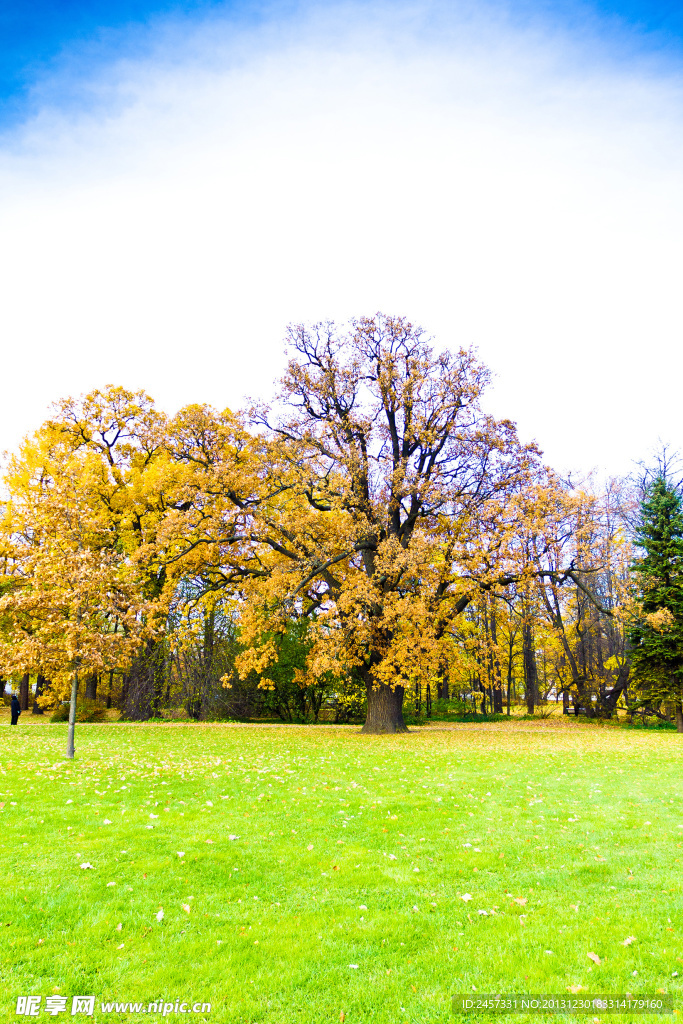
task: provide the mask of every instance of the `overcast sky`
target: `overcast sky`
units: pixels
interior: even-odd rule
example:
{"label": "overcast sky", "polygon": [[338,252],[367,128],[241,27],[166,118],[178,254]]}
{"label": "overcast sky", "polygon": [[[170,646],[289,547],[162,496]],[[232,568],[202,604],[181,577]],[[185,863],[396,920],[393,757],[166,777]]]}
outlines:
{"label": "overcast sky", "polygon": [[51,400],[111,383],[146,389],[168,413],[193,400],[237,408],[245,395],[267,395],[282,366],[285,324],[384,311],[404,315],[428,329],[437,348],[475,345],[496,376],[486,406],[518,422],[523,439],[535,438],[557,469],[625,473],[661,439],[682,449],[683,9],[670,3],[375,2],[271,5],[90,0],[10,2],[0,16],[0,290],[3,386],[0,404],[0,448],[10,448],[45,419]]}

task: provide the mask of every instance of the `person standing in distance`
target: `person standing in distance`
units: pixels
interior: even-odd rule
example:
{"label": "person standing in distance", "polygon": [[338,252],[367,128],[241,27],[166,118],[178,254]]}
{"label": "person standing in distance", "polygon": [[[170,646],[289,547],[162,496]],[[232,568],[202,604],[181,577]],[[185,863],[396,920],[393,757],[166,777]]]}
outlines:
{"label": "person standing in distance", "polygon": [[20,705],[19,701],[16,694],[12,694],[11,703],[11,725],[17,725],[19,716],[21,712]]}

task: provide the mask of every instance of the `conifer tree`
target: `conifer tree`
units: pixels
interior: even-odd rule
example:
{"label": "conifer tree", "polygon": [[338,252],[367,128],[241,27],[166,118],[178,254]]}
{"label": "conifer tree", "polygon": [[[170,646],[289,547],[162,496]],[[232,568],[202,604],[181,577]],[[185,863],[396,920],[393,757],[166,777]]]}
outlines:
{"label": "conifer tree", "polygon": [[647,488],[641,506],[635,541],[645,554],[632,564],[637,603],[636,615],[629,630],[629,639],[632,650],[632,674],[641,704],[656,707],[663,702],[674,703],[678,731],[683,733],[683,714],[681,702],[683,694],[683,503],[677,490],[661,472]]}

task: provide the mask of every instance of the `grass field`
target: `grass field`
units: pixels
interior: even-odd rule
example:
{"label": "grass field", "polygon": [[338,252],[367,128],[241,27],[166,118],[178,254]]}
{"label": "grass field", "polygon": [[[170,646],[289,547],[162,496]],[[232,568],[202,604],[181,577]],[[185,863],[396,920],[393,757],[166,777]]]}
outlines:
{"label": "grass field", "polygon": [[[0,757],[0,851],[5,869],[0,934],[3,1020],[14,1020],[17,996],[41,995],[40,1019],[87,1019],[71,1013],[73,996],[95,996],[94,1020],[141,1020],[140,1012],[102,1011],[101,1003],[173,1003],[167,1015],[177,1021],[176,1000],[198,1006],[192,1021],[318,1024],[346,1020],[347,1024],[449,1021],[453,993],[671,993],[681,1009],[683,898],[683,740],[674,733],[629,731],[563,721],[420,728],[403,737],[367,738],[354,727],[274,727],[210,725],[83,725],[77,728],[76,761],[65,762],[66,727],[23,716],[15,730],[4,722]],[[593,1013],[554,1018],[563,1021],[647,1019]],[[46,996],[68,997],[65,1011],[45,1013]],[[473,1013],[455,1020],[545,1019]]]}

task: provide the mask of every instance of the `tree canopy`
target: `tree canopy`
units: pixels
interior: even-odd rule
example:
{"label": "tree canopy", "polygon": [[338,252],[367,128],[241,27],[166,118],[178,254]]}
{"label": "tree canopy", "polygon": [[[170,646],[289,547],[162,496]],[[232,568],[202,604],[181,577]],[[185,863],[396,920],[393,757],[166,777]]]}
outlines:
{"label": "tree canopy", "polygon": [[[167,418],[146,394],[114,386],[58,403],[53,416],[14,455],[6,475],[1,537],[0,666],[6,675],[39,673],[45,703],[76,694],[79,672],[96,692],[97,681],[108,677],[108,694],[130,718],[157,716],[177,691],[192,718],[208,709],[204,679],[221,680],[226,696],[210,705],[246,709],[258,701],[282,714],[319,714],[325,692],[333,696],[338,715],[365,706],[365,732],[403,732],[403,699],[420,706],[423,685],[436,695],[459,694],[496,713],[523,691],[530,712],[552,691],[591,715],[611,712],[628,690],[631,645],[639,692],[656,714],[679,676],[681,513],[679,497],[665,483],[654,481],[643,506],[637,536],[632,536],[633,493],[625,483],[612,482],[604,492],[563,481],[545,465],[536,445],[521,442],[513,422],[493,418],[482,405],[490,373],[471,350],[436,351],[422,330],[403,318],[377,314],[340,327],[330,322],[288,329],[288,362],[272,402],[233,411],[192,404]],[[639,618],[624,631],[630,607],[628,566],[634,542],[647,554],[634,562]]]}

